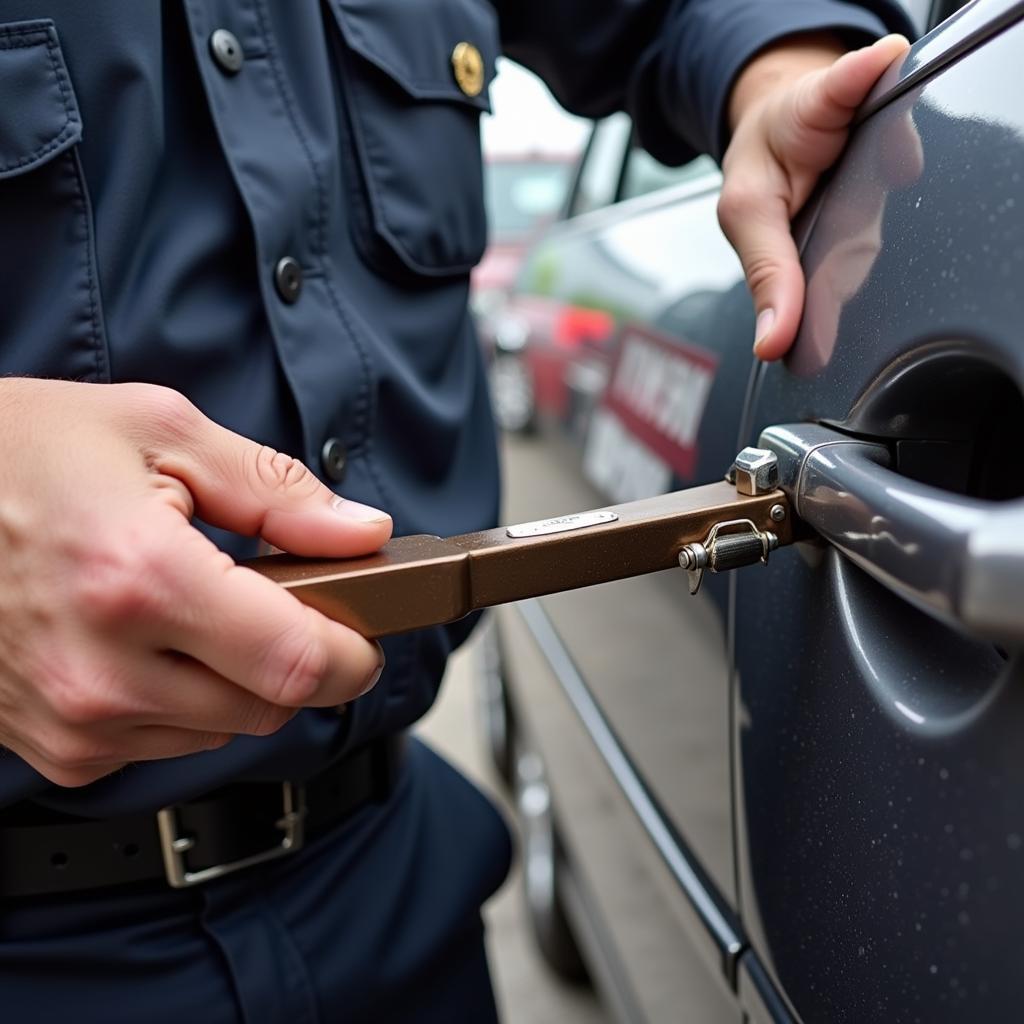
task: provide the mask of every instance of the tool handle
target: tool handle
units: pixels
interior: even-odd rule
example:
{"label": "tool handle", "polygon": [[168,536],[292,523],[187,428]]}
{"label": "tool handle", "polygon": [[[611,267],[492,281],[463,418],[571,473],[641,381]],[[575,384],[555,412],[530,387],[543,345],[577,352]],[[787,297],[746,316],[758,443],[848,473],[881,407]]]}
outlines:
{"label": "tool handle", "polygon": [[750,519],[758,529],[774,532],[782,545],[790,540],[788,514],[781,523],[770,516],[773,506],[789,507],[781,490],[754,496],[738,495],[734,487],[724,481],[595,511],[444,539],[426,534],[394,538],[376,554],[359,559],[314,560],[276,554],[252,560],[245,564],[287,588],[301,601],[372,639],[455,620],[476,610],[511,601],[579,588],[676,567],[682,546],[703,540],[716,523],[739,518]]}

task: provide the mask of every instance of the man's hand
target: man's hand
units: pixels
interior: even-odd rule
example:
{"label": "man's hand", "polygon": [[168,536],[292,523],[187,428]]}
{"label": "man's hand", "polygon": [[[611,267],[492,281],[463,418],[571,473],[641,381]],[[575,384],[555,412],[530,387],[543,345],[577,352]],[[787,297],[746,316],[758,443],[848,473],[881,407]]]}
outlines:
{"label": "man's hand", "polygon": [[335,498],[301,463],[222,429],[174,391],[143,384],[102,385],[11,379],[0,382],[0,423],[5,443],[0,465],[0,741],[53,782],[67,786],[84,785],[132,761],[171,757],[221,747],[235,734],[265,735],[279,729],[303,706],[334,706],[357,697],[375,683],[383,660],[379,647],[312,610],[257,573],[238,566],[189,523],[193,514],[214,525],[263,539],[293,554],[339,557],[371,553],[390,537],[391,519],[378,510]]}
{"label": "man's hand", "polygon": [[783,357],[794,341],[802,317],[805,283],[789,223],[809,197],[821,173],[837,160],[847,140],[851,119],[882,73],[910,46],[903,36],[888,36],[869,47],[845,54],[839,40],[826,34],[788,38],[754,58],[741,73],[731,93],[729,114],[732,139],[723,161],[724,181],[718,214],[723,230],[740,255],[758,314],[754,352],[765,361]]}

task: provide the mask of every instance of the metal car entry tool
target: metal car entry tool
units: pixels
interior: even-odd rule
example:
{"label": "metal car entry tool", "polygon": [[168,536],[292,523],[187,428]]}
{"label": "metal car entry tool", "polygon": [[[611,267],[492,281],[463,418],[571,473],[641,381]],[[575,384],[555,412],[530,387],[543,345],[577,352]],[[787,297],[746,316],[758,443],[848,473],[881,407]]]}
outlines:
{"label": "metal car entry tool", "polygon": [[499,604],[651,573],[680,565],[689,572],[691,593],[696,593],[704,571],[718,572],[766,561],[771,550],[792,540],[788,498],[777,486],[778,467],[775,453],[750,447],[739,454],[727,480],[617,506],[443,539],[425,534],[395,538],[372,556],[337,560],[313,560],[287,555],[264,556],[244,563],[291,591],[298,599],[371,639],[456,620],[471,612]]}

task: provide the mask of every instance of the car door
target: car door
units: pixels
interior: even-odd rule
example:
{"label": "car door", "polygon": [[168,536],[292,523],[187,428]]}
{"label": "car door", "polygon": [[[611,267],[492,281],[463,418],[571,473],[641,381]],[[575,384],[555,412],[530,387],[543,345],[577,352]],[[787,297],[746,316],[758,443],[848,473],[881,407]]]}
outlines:
{"label": "car door", "polygon": [[1024,667],[1013,641],[1024,619],[1020,498],[1024,493],[1024,104],[1024,3],[993,0],[972,4],[920,45],[855,138],[817,208],[804,256],[809,292],[801,334],[787,362],[758,371],[744,440],[770,424],[819,424],[833,441],[799,488],[810,518],[830,536],[777,553],[767,570],[735,574],[731,581],[739,912],[751,943],[745,985],[762,988],[769,977],[803,1021],[926,1022],[1020,1019],[1024,889]]}

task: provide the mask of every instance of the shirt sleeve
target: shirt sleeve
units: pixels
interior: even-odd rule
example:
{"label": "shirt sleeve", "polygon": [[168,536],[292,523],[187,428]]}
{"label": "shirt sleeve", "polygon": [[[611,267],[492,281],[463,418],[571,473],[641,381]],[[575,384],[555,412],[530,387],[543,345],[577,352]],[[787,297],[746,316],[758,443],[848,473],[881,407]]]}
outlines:
{"label": "shirt sleeve", "polygon": [[771,43],[794,33],[829,30],[839,34],[854,48],[894,30],[912,36],[914,26],[895,0],[576,0],[493,0],[498,11],[505,53],[538,73],[567,110],[588,117],[600,117],[624,109],[632,116],[640,143],[660,161],[675,166],[704,151],[720,159],[728,142],[725,114],[732,83],[748,61]]}

